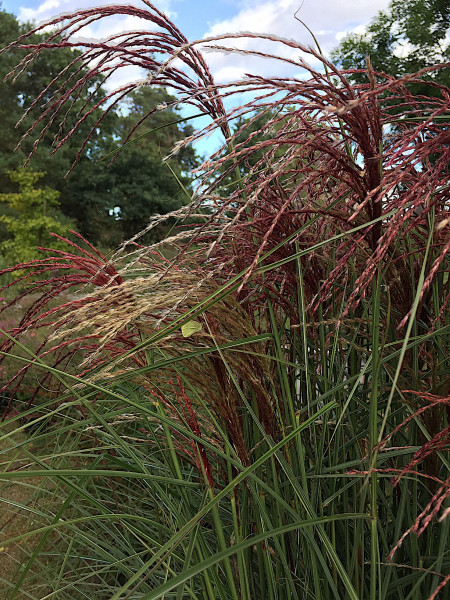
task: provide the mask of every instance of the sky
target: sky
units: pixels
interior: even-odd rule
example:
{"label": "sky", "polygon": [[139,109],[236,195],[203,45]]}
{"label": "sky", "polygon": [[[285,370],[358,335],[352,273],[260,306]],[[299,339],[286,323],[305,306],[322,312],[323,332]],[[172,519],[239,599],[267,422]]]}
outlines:
{"label": "sky", "polygon": [[[312,35],[293,17],[297,10],[299,16],[315,34],[326,56],[335,47],[347,32],[362,32],[364,28],[379,11],[387,8],[390,0],[302,0],[281,0],[155,0],[156,7],[166,12],[190,41],[222,33],[250,32],[265,33],[294,40],[309,45],[313,44]],[[41,22],[75,9],[95,6],[101,4],[114,4],[116,0],[2,0],[3,9],[16,15],[20,20]],[[233,56],[214,53],[206,57],[217,82],[238,79],[253,66],[261,73],[261,68],[265,71],[276,70],[279,66],[266,61],[263,67],[240,55]],[[84,32],[84,37],[106,37],[116,32],[135,29],[138,24],[132,17],[125,17],[106,20]],[[259,42],[251,47],[264,51],[270,47],[269,43]],[[126,0],[143,8],[145,4],[140,0]]]}
{"label": "sky", "polygon": [[[155,6],[166,13],[190,41],[227,33],[239,33],[243,32],[262,33],[294,40],[305,45],[313,45],[314,41],[305,27],[294,18],[295,13],[313,31],[325,55],[329,55],[346,33],[353,32],[362,33],[369,22],[379,11],[387,8],[390,0],[154,0]],[[204,56],[218,84],[239,80],[247,73],[256,73],[263,76],[302,76],[300,67],[287,68],[286,63],[236,54],[209,52]],[[21,21],[45,22],[53,17],[80,9],[106,4],[126,3],[145,8],[143,0],[0,0],[3,10],[14,13]],[[148,28],[148,24],[133,17],[118,16],[102,20],[82,32],[83,38],[104,38],[119,32]],[[252,49],[262,53],[280,53],[287,58],[296,60],[299,52],[269,41],[241,40],[237,45],[244,49]],[[114,87],[130,81],[142,80],[142,74],[137,69],[120,72],[110,84]]]}

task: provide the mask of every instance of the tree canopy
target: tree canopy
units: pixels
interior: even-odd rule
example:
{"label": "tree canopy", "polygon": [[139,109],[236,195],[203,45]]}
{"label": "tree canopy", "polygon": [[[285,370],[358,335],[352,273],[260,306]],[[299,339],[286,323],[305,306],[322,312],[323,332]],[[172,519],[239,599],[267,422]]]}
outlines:
{"label": "tree canopy", "polygon": [[72,225],[69,220],[60,213],[58,200],[59,192],[48,188],[36,188],[36,184],[46,173],[22,169],[7,173],[11,182],[18,185],[19,189],[16,193],[0,194],[0,202],[6,204],[9,209],[6,214],[0,215],[0,223],[4,224],[10,237],[0,242],[0,253],[10,264],[30,261],[37,258],[38,252],[37,247],[52,247],[57,249],[66,245],[51,237],[50,232],[63,236],[67,235]]}
{"label": "tree canopy", "polygon": [[[58,191],[61,210],[68,218],[73,219],[79,232],[92,242],[105,246],[114,246],[144,228],[152,215],[161,214],[180,207],[187,199],[180,182],[188,189],[191,181],[187,172],[198,163],[195,152],[189,148],[173,158],[169,167],[161,162],[176,142],[192,133],[192,128],[183,124],[179,113],[170,106],[175,99],[163,89],[143,87],[127,98],[117,110],[108,113],[87,144],[79,165],[65,178],[86,136],[101,114],[101,109],[97,107],[63,146],[50,159],[55,133],[60,138],[74,126],[77,111],[72,109],[63,122],[59,120],[51,121],[51,115],[47,113],[37,134],[43,136],[28,165],[34,170],[46,173],[42,177],[42,184]],[[50,85],[62,70],[73,61],[78,51],[67,48],[56,51],[47,50],[30,63],[16,79],[2,80],[25,55],[24,50],[16,49],[0,53],[0,117],[3,129],[0,144],[0,192],[11,193],[16,189],[7,174],[23,165],[33,147],[35,137],[25,140],[18,151],[13,151],[31,124],[42,116],[42,103],[52,95],[56,83]],[[30,29],[32,24],[20,24],[13,15],[0,10],[0,49]],[[104,156],[118,150],[132,128],[142,118],[142,124],[134,131],[132,138],[140,138],[124,149],[110,167],[110,160],[99,160]],[[93,103],[88,90],[73,95],[74,106]],[[48,86],[45,94],[35,106],[32,101]],[[30,107],[29,113],[19,126],[15,127],[26,109]],[[99,77],[96,84],[100,86],[100,97],[106,93],[101,86],[102,81]],[[79,68],[69,66],[66,72],[67,76]],[[167,105],[168,109],[155,111],[156,106]],[[35,42],[43,40],[43,35],[34,35]],[[76,74],[77,78],[83,75],[82,70]]]}
{"label": "tree canopy", "polygon": [[[363,34],[350,34],[345,37],[338,48],[334,51],[333,56],[338,65],[346,69],[364,69],[366,65],[366,57],[369,56],[374,69],[397,77],[416,72],[426,67],[450,60],[450,47],[448,43],[448,35],[450,23],[450,13],[447,0],[392,0],[386,12],[381,11],[371,22]],[[446,85],[450,83],[449,72],[442,69],[428,75],[437,82]],[[430,93],[429,86],[426,93]],[[355,80],[360,79],[355,75]]]}

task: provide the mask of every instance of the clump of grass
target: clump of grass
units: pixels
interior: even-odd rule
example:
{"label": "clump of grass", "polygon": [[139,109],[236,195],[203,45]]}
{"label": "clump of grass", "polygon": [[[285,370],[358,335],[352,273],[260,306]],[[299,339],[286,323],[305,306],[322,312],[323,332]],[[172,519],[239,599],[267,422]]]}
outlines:
{"label": "clump of grass", "polygon": [[[1,354],[17,354],[18,372],[2,389],[14,396],[25,373],[35,370],[40,386],[55,395],[6,420],[4,440],[15,440],[10,431],[34,429],[27,442],[12,442],[34,467],[2,477],[44,477],[53,493],[20,539],[36,541],[15,580],[8,583],[10,599],[23,588],[33,597],[35,565],[42,560],[54,588],[44,598],[240,598],[324,598],[419,600],[446,592],[448,565],[449,430],[448,337],[448,134],[444,116],[449,113],[449,90],[432,83],[433,95],[415,97],[408,89],[424,72],[395,80],[366,67],[367,85],[356,85],[317,52],[290,41],[263,36],[266,41],[284,44],[322,63],[323,73],[298,60],[310,79],[249,77],[230,86],[216,86],[196,42],[190,44],[170,21],[147,1],[145,10],[130,6],[100,7],[57,18],[46,42],[30,46],[25,35],[16,43],[31,50],[21,69],[44,47],[73,45],[70,36],[93,20],[118,13],[139,16],[160,27],[157,31],[118,35],[105,42],[81,42],[80,67],[98,61],[82,80],[55,79],[52,95],[46,89],[43,119],[55,119],[70,107],[71,97],[100,72],[108,77],[121,66],[138,63],[150,72],[146,85],[172,85],[184,101],[212,119],[204,134],[217,127],[224,135],[224,148],[204,164],[204,181],[184,213],[188,224],[166,242],[179,250],[170,262],[155,247],[137,247],[137,237],[110,262],[83,241],[20,267],[30,290],[41,294],[19,325],[3,333]],[[41,347],[24,358],[23,335],[44,325],[53,331]],[[227,113],[222,100],[245,89],[258,99]],[[109,94],[105,114],[134,84]],[[245,129],[264,113],[261,127],[245,141]],[[82,112],[75,127],[55,141],[58,148],[84,120]],[[70,288],[75,294],[58,305],[49,304]],[[239,36],[222,36],[206,43],[216,47]],[[233,133],[233,120],[239,118],[240,127]]]}

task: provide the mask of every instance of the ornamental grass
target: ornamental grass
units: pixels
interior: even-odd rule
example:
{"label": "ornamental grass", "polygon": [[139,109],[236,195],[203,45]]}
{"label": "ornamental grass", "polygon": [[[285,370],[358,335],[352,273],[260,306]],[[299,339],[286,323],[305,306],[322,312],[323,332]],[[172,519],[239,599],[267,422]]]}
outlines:
{"label": "ornamental grass", "polygon": [[[444,64],[398,79],[374,71],[368,61],[365,84],[352,84],[352,71],[341,71],[311,47],[267,35],[235,34],[190,43],[167,17],[145,0],[142,7],[119,5],[88,9],[54,19],[44,41],[31,45],[28,33],[10,46],[29,51],[11,78],[46,48],[77,47],[73,63],[85,74],[80,79],[63,71],[34,101],[43,111],[26,135],[45,137],[50,123],[61,123],[54,144],[56,152],[94,109],[83,108],[73,129],[64,128],[73,103],[83,88],[96,92],[90,83],[130,65],[145,68],[147,80],[117,88],[95,103],[104,112],[87,139],[119,101],[139,85],[169,86],[178,93],[178,102],[211,119],[185,145],[216,129],[223,135],[223,147],[205,161],[196,193],[176,216],[179,224],[172,237],[151,247],[141,245],[139,233],[109,259],[75,233],[67,242],[67,251],[42,248],[42,258],[2,270],[4,311],[31,296],[21,320],[0,333],[0,356],[17,365],[0,390],[5,405],[1,439],[1,496],[7,511],[27,524],[18,535],[1,540],[2,551],[17,561],[16,574],[1,579],[7,598],[64,599],[269,599],[430,600],[448,595],[450,393],[448,360],[449,138],[450,90],[433,82],[432,74]],[[302,77],[263,77],[249,73],[242,81],[216,85],[202,52],[227,49],[245,38],[245,55],[261,55],[258,39],[275,49],[262,55],[302,70]],[[136,31],[93,42],[73,40],[81,27],[116,14],[142,17],[155,31]],[[27,502],[15,503],[7,494],[11,482],[28,490]],[[228,110],[229,99],[248,91],[248,103]],[[35,381],[35,389],[19,402],[23,379]],[[37,330],[42,343],[31,350],[26,340]],[[429,95],[413,95],[411,85],[421,82]],[[275,55],[281,44],[293,59]],[[165,218],[156,216],[144,232]]]}

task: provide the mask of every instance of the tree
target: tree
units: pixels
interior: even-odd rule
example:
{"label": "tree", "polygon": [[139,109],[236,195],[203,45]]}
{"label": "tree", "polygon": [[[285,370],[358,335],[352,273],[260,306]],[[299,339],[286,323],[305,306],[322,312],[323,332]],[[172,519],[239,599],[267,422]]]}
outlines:
{"label": "tree", "polygon": [[[23,50],[15,48],[0,53],[0,117],[2,125],[2,135],[0,141],[0,191],[4,193],[14,193],[16,182],[11,180],[9,173],[22,167],[33,147],[34,140],[41,135],[44,125],[40,126],[31,140],[25,139],[19,150],[15,150],[23,135],[35,121],[41,117],[43,104],[51,98],[55,85],[48,87],[64,67],[68,65],[79,52],[66,48],[61,53],[48,50],[41,57],[37,57],[16,79],[2,80],[27,53]],[[91,217],[84,205],[84,199],[73,192],[84,185],[87,180],[93,181],[98,170],[95,163],[101,148],[113,143],[113,127],[116,116],[113,112],[104,121],[102,130],[97,132],[90,140],[83,158],[83,168],[79,169],[66,179],[65,176],[72,164],[77,152],[89,130],[102,113],[98,108],[89,117],[80,129],[62,149],[49,158],[50,153],[53,149],[53,141],[62,124],[61,119],[55,121],[45,132],[28,164],[32,170],[41,173],[41,183],[58,192],[61,212],[73,219],[80,232],[90,231],[86,225]],[[14,15],[0,11],[0,47],[5,47],[10,42],[31,28],[31,23],[20,24]],[[49,88],[20,125],[16,127],[24,112],[33,102],[42,90]],[[90,102],[88,91],[71,98],[74,103],[74,108]],[[62,131],[68,131],[76,123],[76,113],[68,115]],[[33,42],[38,43],[43,36],[33,35]],[[0,208],[0,215],[7,210],[5,202]],[[76,71],[74,67],[67,70],[67,76]],[[104,97],[105,93],[100,86],[99,93]],[[101,84],[101,79],[97,78],[97,84]],[[3,228],[3,235],[9,235]],[[79,221],[78,214],[83,217]],[[83,75],[83,69],[78,75]]]}
{"label": "tree", "polygon": [[[347,35],[333,54],[334,60],[344,69],[364,69],[366,65],[366,57],[369,56],[374,69],[397,77],[416,72],[423,68],[450,60],[450,48],[448,42],[448,36],[450,21],[450,13],[447,0],[392,0],[387,12],[379,12],[362,35],[354,34]],[[448,86],[450,82],[449,70],[440,69],[427,75],[437,82]],[[432,93],[430,86],[421,86],[414,92]],[[355,75],[354,79],[359,82],[368,79],[361,75]]]}
{"label": "tree", "polygon": [[19,191],[15,193],[0,194],[0,202],[6,203],[9,209],[9,214],[0,215],[0,222],[4,224],[10,237],[0,243],[0,252],[9,264],[26,262],[38,257],[37,246],[67,247],[50,236],[50,232],[65,236],[69,231],[72,224],[60,213],[58,200],[59,192],[48,188],[34,188],[37,181],[44,177],[45,173],[22,169],[8,173],[11,181],[19,186]]}
{"label": "tree", "polygon": [[[97,85],[96,101],[102,100],[107,93],[101,85],[102,79],[98,75],[89,87],[71,96],[72,110],[56,119],[45,132],[30,162],[30,168],[45,173],[41,182],[60,192],[60,207],[63,214],[75,221],[77,229],[91,242],[110,247],[137,233],[154,213],[165,213],[182,205],[187,198],[176,178],[188,189],[191,182],[187,172],[199,162],[192,148],[183,149],[170,163],[175,178],[161,159],[169,153],[175,143],[192,133],[192,128],[177,122],[182,118],[173,108],[155,112],[157,105],[170,104],[175,100],[163,89],[139,88],[125,100],[119,110],[109,110],[105,116],[101,108],[95,109],[62,147],[49,159],[55,135],[61,139],[60,126],[66,134],[78,120],[77,107],[94,106],[90,91]],[[44,120],[32,137],[25,140],[20,150],[15,153],[14,149],[31,124],[41,117],[43,103],[51,98],[61,79],[56,77],[80,52],[66,47],[56,52],[48,49],[33,60],[15,81],[3,82],[3,78],[27,54],[21,48],[14,48],[0,54],[0,117],[3,129],[0,144],[0,191],[6,193],[14,191],[7,173],[21,167],[32,149],[34,141],[42,131]],[[31,28],[31,24],[19,24],[14,15],[0,11],[0,48]],[[109,160],[98,161],[103,157],[119,149],[135,123],[148,115],[132,135],[136,140],[119,157],[108,169]],[[92,127],[95,132],[89,139],[77,168],[64,178]],[[24,111],[53,80],[55,80],[19,127],[14,128]],[[45,36],[34,34],[30,41],[35,44],[43,40]],[[78,66],[70,66],[65,73],[66,78],[77,71]],[[137,138],[146,132],[158,128],[149,135]],[[85,71],[82,67],[76,77],[82,77]],[[97,120],[102,117],[101,127],[95,127]]]}
{"label": "tree", "polygon": [[[288,145],[281,145],[271,154],[270,161],[266,153],[267,149],[266,144],[273,132],[277,131],[284,125],[284,110],[269,110],[257,107],[241,116],[233,123],[232,132],[233,139],[232,143],[233,151],[237,150],[241,153],[245,151],[245,160],[235,162],[226,160],[219,169],[222,174],[220,181],[220,189],[224,197],[230,196],[238,187],[244,185],[244,178],[247,184],[251,181],[255,181],[260,173],[268,168],[270,163],[280,158],[288,149]],[[223,157],[229,154],[230,150],[223,152]]]}
{"label": "tree", "polygon": [[[128,96],[123,104],[124,116],[118,120],[118,133],[120,137],[120,142],[125,143],[128,136],[136,124],[142,121],[132,133],[131,138],[134,142],[132,147],[160,160],[168,154],[179,141],[192,135],[193,129],[191,125],[183,124],[181,116],[176,109],[169,106],[175,101],[175,97],[171,95],[162,87],[140,86]],[[179,150],[172,162],[179,173],[186,173],[198,165],[198,159],[191,145]],[[157,107],[167,106],[166,110],[156,110]]]}
{"label": "tree", "polygon": [[[182,118],[174,109],[156,110],[158,106],[171,103],[176,99],[161,88],[140,87],[126,99],[122,108],[123,113],[114,123],[114,142],[109,142],[97,156],[107,157],[108,153],[118,151],[123,144],[127,143],[108,169],[108,159],[97,163],[94,172],[85,171],[72,193],[72,207],[76,208],[76,213],[71,213],[69,206],[64,212],[76,218],[79,224],[85,223],[81,230],[84,235],[108,243],[105,234],[113,244],[128,238],[145,228],[150,218],[156,214],[163,214],[181,207],[188,199],[182,187],[189,189],[192,181],[187,173],[198,164],[198,159],[192,147],[184,148],[171,159],[169,165],[163,163],[163,158],[168,155],[176,143],[192,134],[192,127],[179,122]],[[152,241],[162,231],[158,229],[151,237]],[[80,209],[84,211],[83,222],[80,218]],[[85,158],[79,168],[84,171]],[[133,131],[133,126],[141,121],[140,125]]]}
{"label": "tree", "polygon": [[[52,97],[56,85],[48,86],[73,59],[77,52],[67,48],[57,53],[48,50],[29,64],[17,78],[6,81],[2,80],[27,53],[20,49],[9,50],[0,54],[0,115],[2,126],[2,135],[0,145],[0,185],[3,192],[12,190],[11,183],[7,173],[23,165],[33,147],[34,141],[42,134],[44,125],[40,126],[32,139],[25,139],[20,149],[14,152],[17,145],[32,123],[41,117],[44,103]],[[42,182],[60,191],[63,205],[66,196],[70,196],[70,190],[74,181],[69,184],[64,178],[74,159],[78,148],[89,131],[88,127],[95,123],[100,113],[100,109],[93,112],[69,144],[49,160],[49,155],[53,148],[53,140],[63,126],[62,132],[68,131],[76,123],[76,112],[69,116],[63,125],[62,119],[54,121],[45,131],[40,143],[30,161],[30,165],[33,170],[46,173]],[[4,47],[18,36],[28,31],[31,27],[31,23],[19,24],[14,15],[0,11],[0,47]],[[105,122],[101,132],[91,138],[86,152],[103,145],[105,137],[112,136],[113,115],[109,120]],[[21,124],[15,127],[24,112],[44,88],[46,91]],[[87,91],[77,96],[72,95],[75,110],[90,99]],[[32,39],[35,44],[42,40],[42,36],[34,35]],[[76,68],[68,68],[67,76],[75,72]],[[96,83],[100,83],[102,79],[98,78]]]}

